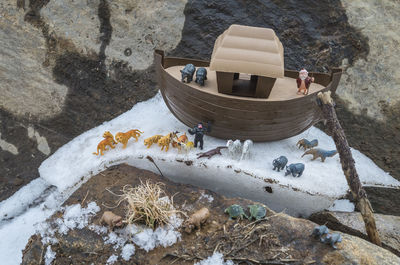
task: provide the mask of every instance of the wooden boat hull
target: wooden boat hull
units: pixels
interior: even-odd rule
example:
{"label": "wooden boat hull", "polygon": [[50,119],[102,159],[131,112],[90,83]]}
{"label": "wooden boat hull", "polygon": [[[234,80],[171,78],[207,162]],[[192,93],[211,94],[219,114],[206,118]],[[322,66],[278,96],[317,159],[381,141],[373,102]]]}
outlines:
{"label": "wooden boat hull", "polygon": [[[165,69],[169,67],[191,63],[198,67],[206,67],[210,63],[206,61],[189,59],[165,57],[162,51],[154,52],[156,72],[162,96],[166,104],[175,117],[190,128],[201,121],[205,123],[210,121],[212,125],[212,131],[208,135],[224,139],[251,139],[255,141],[273,141],[288,138],[299,134],[321,120],[321,112],[317,103],[317,92],[306,96],[288,100],[270,101],[239,97],[226,97],[222,95],[208,93],[191,87],[172,76]],[[335,69],[332,74],[314,73],[315,82],[324,86],[323,92],[330,90],[335,94],[341,75],[341,69]],[[285,76],[297,78],[298,71],[285,71]]]}

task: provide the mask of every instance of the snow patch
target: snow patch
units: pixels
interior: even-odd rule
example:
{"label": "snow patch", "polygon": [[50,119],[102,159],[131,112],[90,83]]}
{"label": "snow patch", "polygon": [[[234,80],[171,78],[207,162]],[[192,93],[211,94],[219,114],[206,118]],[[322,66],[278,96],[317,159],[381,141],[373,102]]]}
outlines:
{"label": "snow patch", "polygon": [[76,228],[81,229],[88,225],[88,224],[91,219],[96,213],[100,211],[100,207],[94,202],[90,202],[86,208],[82,208],[80,204],[76,204],[64,207],[61,207],[61,209],[64,213],[62,218],[58,218],[54,221],[50,223],[46,222],[38,224],[37,227],[37,233],[41,234],[43,244],[53,244],[57,241],[54,237],[56,232],[66,235],[68,231]]}
{"label": "snow patch", "polygon": [[234,265],[234,263],[230,260],[229,260],[225,262],[221,253],[217,252],[214,253],[214,254],[206,259],[194,264],[195,265]]}
{"label": "snow patch", "polygon": [[107,261],[106,264],[113,264],[118,260],[118,256],[113,254],[113,255],[110,256]]}
{"label": "snow patch", "polygon": [[52,263],[56,256],[56,253],[52,251],[50,244],[47,248],[45,255],[45,265],[48,265],[52,264]]}
{"label": "snow patch", "polygon": [[121,257],[126,261],[129,261],[131,257],[132,256],[133,256],[135,252],[135,248],[133,244],[126,244],[123,248],[121,253]]}
{"label": "snow patch", "polygon": [[354,212],[355,206],[353,203],[346,199],[342,199],[340,200],[336,200],[331,207],[328,208],[329,211],[333,211],[350,212]]}
{"label": "snow patch", "polygon": [[210,203],[214,200],[213,196],[209,195],[210,194],[205,194],[205,192],[202,192],[198,200],[199,200],[199,201],[204,199],[208,201]]}
{"label": "snow patch", "polygon": [[0,223],[4,220],[12,218],[17,216],[25,211],[28,207],[34,203],[34,201],[40,197],[50,185],[42,178],[38,178],[33,180],[28,184],[21,188],[10,197],[6,200],[2,201],[0,204]]}
{"label": "snow patch", "polygon": [[159,246],[167,247],[172,245],[181,239],[181,234],[177,230],[182,224],[183,220],[175,215],[170,217],[170,223],[164,226],[156,228],[154,231],[151,229],[143,226],[139,226],[132,224],[127,227],[129,233],[133,235],[132,241],[138,246],[143,249],[147,252]]}

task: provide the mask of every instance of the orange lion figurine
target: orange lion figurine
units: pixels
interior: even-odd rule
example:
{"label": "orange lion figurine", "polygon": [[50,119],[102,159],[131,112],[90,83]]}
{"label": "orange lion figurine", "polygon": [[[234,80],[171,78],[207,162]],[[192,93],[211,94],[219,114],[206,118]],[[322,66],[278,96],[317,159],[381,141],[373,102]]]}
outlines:
{"label": "orange lion figurine", "polygon": [[140,131],[136,129],[135,130],[131,130],[125,133],[121,132],[118,132],[115,137],[115,140],[118,142],[123,144],[123,149],[125,149],[127,145],[129,139],[132,137],[136,139],[136,143],[138,141],[138,137],[140,137],[140,136],[143,132]]}
{"label": "orange lion figurine", "polygon": [[159,140],[160,139],[164,136],[162,135],[154,135],[154,136],[147,138],[144,140],[144,145],[148,147],[146,148],[150,148],[153,144],[157,144]]}
{"label": "orange lion figurine", "polygon": [[161,150],[162,151],[163,151],[165,146],[166,153],[169,149],[169,145],[173,140],[173,139],[177,137],[177,133],[179,132],[172,132],[168,134],[159,139],[158,144],[158,146],[162,147]]}
{"label": "orange lion figurine", "polygon": [[104,132],[103,136],[105,139],[100,142],[97,147],[97,154],[96,152],[92,153],[95,155],[99,155],[99,151],[100,151],[100,155],[104,155],[103,152],[103,151],[108,150],[106,147],[107,145],[111,147],[112,149],[116,148],[114,146],[114,144],[117,144],[117,141],[116,143],[113,136],[109,131],[105,131],[107,132]]}
{"label": "orange lion figurine", "polygon": [[177,138],[175,137],[172,142],[172,147],[177,148],[179,149],[180,145],[180,143],[186,143],[188,142],[188,138],[185,132],[183,135],[179,136],[179,138]]}

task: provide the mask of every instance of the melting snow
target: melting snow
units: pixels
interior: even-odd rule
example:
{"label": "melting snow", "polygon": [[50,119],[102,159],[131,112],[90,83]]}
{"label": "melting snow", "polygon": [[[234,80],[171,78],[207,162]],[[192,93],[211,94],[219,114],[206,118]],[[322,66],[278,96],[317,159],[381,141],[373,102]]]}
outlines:
{"label": "melting snow", "polygon": [[229,260],[225,262],[221,253],[217,252],[214,253],[214,254],[206,259],[194,264],[195,265],[233,265],[234,263],[230,260]]}

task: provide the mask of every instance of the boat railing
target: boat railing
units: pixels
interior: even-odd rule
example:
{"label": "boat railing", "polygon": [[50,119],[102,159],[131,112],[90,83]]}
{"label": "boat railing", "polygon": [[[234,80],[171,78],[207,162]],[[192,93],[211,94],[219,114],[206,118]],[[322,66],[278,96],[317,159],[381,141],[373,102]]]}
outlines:
{"label": "boat railing", "polygon": [[[342,73],[342,68],[333,68],[330,74],[326,73],[312,72],[309,73],[309,76],[314,77],[314,82],[321,85],[325,87],[324,91],[325,90],[331,90],[333,95],[336,91],[336,89]],[[155,54],[161,56],[161,63],[164,69],[174,66],[185,65],[189,63],[193,64],[197,67],[208,67],[210,63],[209,61],[193,59],[189,59],[176,57],[164,57],[164,51],[160,50],[155,50]],[[285,70],[284,76],[296,79],[298,76],[298,71],[292,70]]]}

